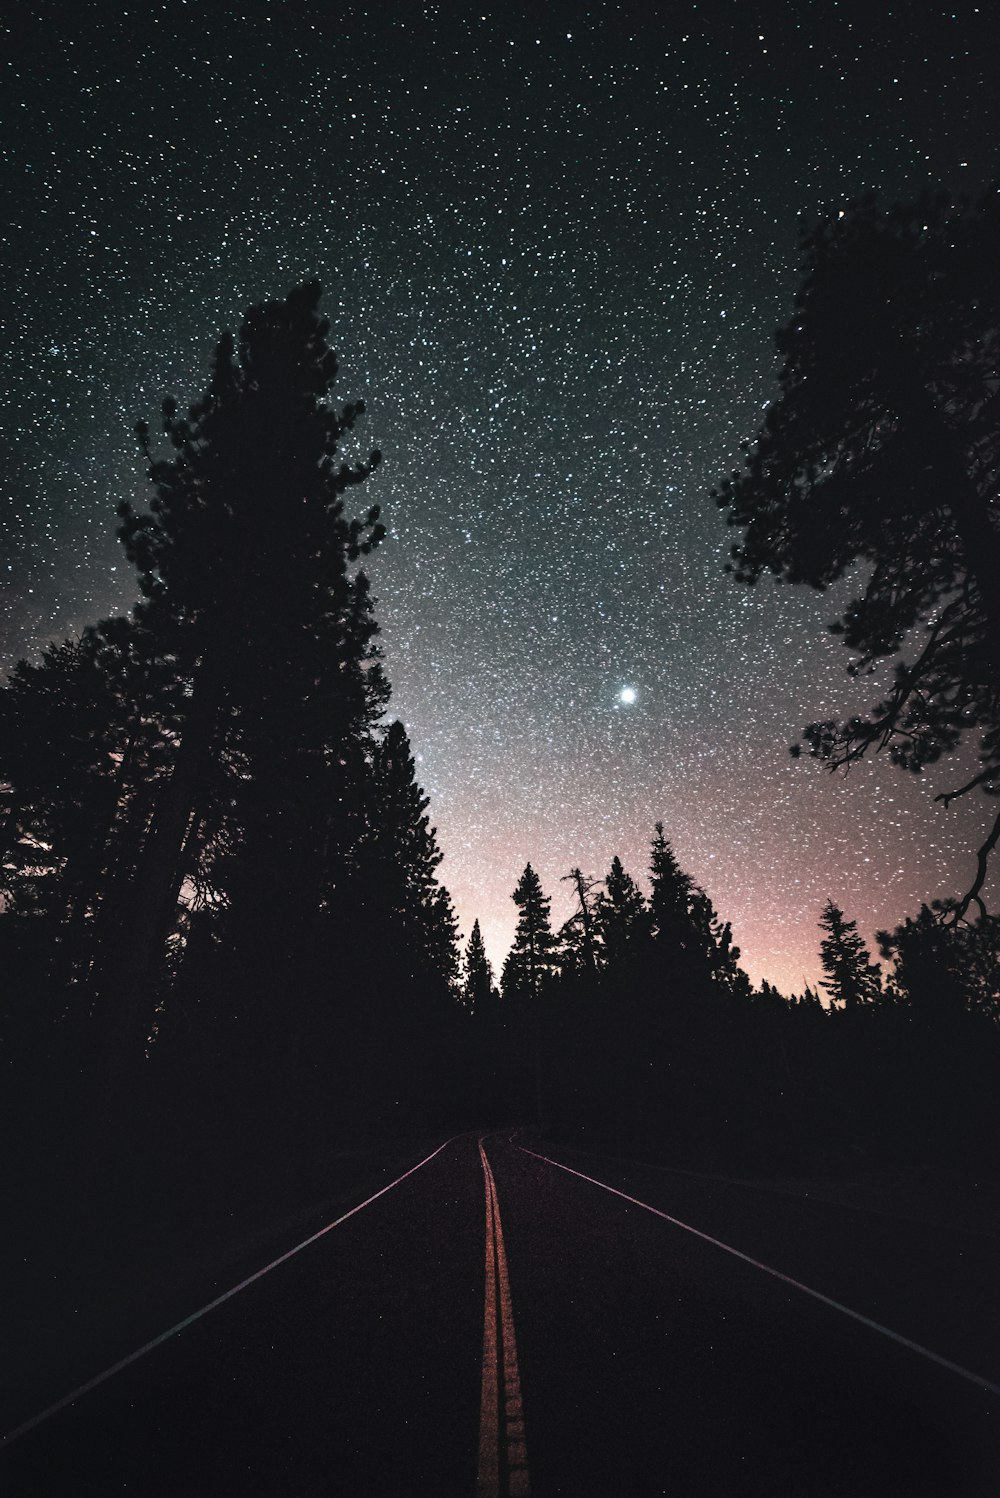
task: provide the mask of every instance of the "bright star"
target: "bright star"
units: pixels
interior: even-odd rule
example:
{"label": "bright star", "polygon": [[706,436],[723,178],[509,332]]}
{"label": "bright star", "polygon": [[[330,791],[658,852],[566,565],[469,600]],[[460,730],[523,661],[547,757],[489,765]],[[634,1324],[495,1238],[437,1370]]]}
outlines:
{"label": "bright star", "polygon": [[619,699],[623,704],[630,705],[636,701],[637,693],[634,687],[626,686],[621,689],[619,695]]}

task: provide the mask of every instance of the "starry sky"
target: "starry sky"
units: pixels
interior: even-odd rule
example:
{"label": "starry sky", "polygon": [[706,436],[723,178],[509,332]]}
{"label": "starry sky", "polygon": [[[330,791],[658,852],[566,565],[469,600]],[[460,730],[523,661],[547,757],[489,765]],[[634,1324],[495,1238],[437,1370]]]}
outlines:
{"label": "starry sky", "polygon": [[799,272],[796,225],[871,189],[892,202],[930,187],[977,193],[1000,174],[1000,18],[995,6],[730,0],[458,5],[277,0],[25,2],[2,24],[3,275],[0,665],[134,602],[134,580],[114,538],[114,504],[148,497],[132,428],[168,395],[198,398],[215,339],[248,305],[318,275],[341,362],[340,398],[366,400],[365,442],[385,455],[361,499],[382,504],[390,538],[370,562],[395,713],[407,723],[446,859],[442,867],[466,936],[477,915],[497,965],[514,931],[510,893],[529,858],[563,918],[570,866],[602,877],[615,853],[644,881],[653,822],[661,818],[680,860],[732,923],[749,973],[791,990],[818,976],[818,911],[829,895],[871,933],[968,882],[991,808],[972,796],[945,812],[932,797],[963,779],[958,763],[914,779],[879,761],[839,778],[787,754],[803,723],[865,706],[879,684],[846,680],[847,653],[824,629],[848,595],[736,586],[721,571],[731,537],[707,493],[735,465],[776,390],[773,330],[788,319]]}

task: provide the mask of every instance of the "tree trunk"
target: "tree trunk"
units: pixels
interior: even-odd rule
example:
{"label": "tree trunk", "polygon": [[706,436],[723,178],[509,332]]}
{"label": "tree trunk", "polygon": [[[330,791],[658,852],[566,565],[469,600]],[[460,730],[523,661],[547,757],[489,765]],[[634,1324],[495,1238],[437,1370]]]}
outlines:
{"label": "tree trunk", "polygon": [[147,844],[143,850],[128,905],[121,950],[110,959],[101,988],[115,1039],[112,1046],[111,1068],[117,1073],[128,1069],[139,1061],[154,1007],[147,987],[167,933],[168,918],[184,875],[182,853],[186,846],[204,767],[215,741],[221,702],[223,650],[219,641],[207,650],[195,675],[190,706],[173,770],[163,789]]}
{"label": "tree trunk", "polygon": [[571,872],[571,876],[575,882],[581,909],[581,919],[584,938],[584,949],[586,965],[589,974],[592,978],[596,971],[596,964],[591,912],[587,902],[587,890],[581,868],[574,868]]}

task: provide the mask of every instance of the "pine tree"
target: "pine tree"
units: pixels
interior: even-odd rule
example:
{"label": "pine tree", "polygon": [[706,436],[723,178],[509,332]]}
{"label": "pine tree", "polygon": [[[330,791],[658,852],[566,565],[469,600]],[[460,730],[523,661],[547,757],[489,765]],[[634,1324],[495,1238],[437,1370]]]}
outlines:
{"label": "pine tree", "polygon": [[462,993],[463,1004],[470,1013],[480,1012],[491,1002],[494,992],[493,969],[488,959],[478,919],[474,923],[465,954]]}
{"label": "pine tree", "polygon": [[[806,273],[792,322],[777,339],[784,362],[780,399],[771,407],[745,468],[723,484],[716,500],[745,534],[731,552],[736,580],[753,584],[764,571],[824,590],[862,562],[863,590],[830,627],[855,654],[849,674],[865,673],[884,657],[898,658],[890,693],[866,715],[811,724],[804,733],[809,752],[837,767],[886,748],[894,762],[917,772],[958,747],[967,732],[981,732],[981,768],[964,787],[942,794],[944,803],[979,786],[994,791],[1000,781],[1000,504],[996,479],[1000,454],[1000,416],[995,387],[1000,338],[1000,308],[995,271],[1000,242],[1000,199],[992,190],[977,205],[926,196],[911,206],[883,213],[867,200],[826,219],[805,236]],[[987,856],[1000,837],[999,815],[979,857],[976,878],[956,913],[961,916],[983,887]],[[912,658],[901,654],[914,639],[920,642]]]}
{"label": "pine tree", "polygon": [[578,899],[578,907],[564,924],[559,933],[557,943],[562,955],[561,964],[565,973],[581,973],[593,978],[597,971],[596,940],[593,905],[590,898],[597,881],[585,877],[579,867],[575,867],[562,879],[573,884]]}
{"label": "pine tree", "polygon": [[92,896],[83,869],[98,860],[106,825],[114,809],[114,756],[121,751],[125,727],[116,713],[111,688],[86,640],[48,647],[37,666],[21,660],[0,693],[0,779],[3,783],[3,886],[8,915],[17,912],[50,913],[58,922],[75,898]]}
{"label": "pine tree", "polygon": [[721,921],[711,901],[704,891],[697,887],[693,890],[691,917],[693,926],[699,939],[700,954],[719,991],[742,998],[749,997],[751,990],[750,982],[739,966],[740,948],[733,943],[731,923]]}
{"label": "pine tree", "polygon": [[625,871],[619,857],[615,856],[605,880],[605,887],[598,897],[595,910],[595,924],[602,964],[605,968],[614,969],[620,966],[630,952],[635,952],[649,932],[649,914],[642,894],[635,882]]}
{"label": "pine tree", "polygon": [[880,966],[872,964],[866,946],[858,931],[856,921],[845,921],[843,912],[829,899],[820,917],[820,927],[827,933],[821,944],[821,959],[825,977],[821,982],[833,1002],[851,1010],[876,1001],[881,995]]}
{"label": "pine tree", "polygon": [[650,871],[651,881],[650,909],[654,935],[659,951],[671,960],[692,956],[696,941],[691,918],[691,909],[694,887],[692,878],[681,870],[670,844],[664,837],[663,822],[657,822],[652,846]]}
{"label": "pine tree", "polygon": [[521,996],[533,1001],[537,999],[552,971],[554,942],[550,921],[551,898],[544,896],[538,875],[528,862],[512,897],[520,912],[513,945],[505,963],[502,982],[504,997]]}
{"label": "pine tree", "polygon": [[763,980],[758,993],[754,996],[760,1003],[772,1008],[785,1007],[786,1002],[778,988],[767,980]]}
{"label": "pine tree", "polygon": [[356,857],[368,928],[380,933],[380,942],[388,949],[403,976],[417,977],[449,989],[458,981],[457,926],[448,893],[439,883],[436,872],[443,858],[427,813],[429,800],[416,780],[414,760],[405,728],[396,720],[383,733],[373,752],[369,790],[368,830]]}
{"label": "pine tree", "polygon": [[145,634],[129,619],[114,619],[86,629],[80,639],[47,648],[37,666],[21,661],[0,693],[0,869],[7,919],[31,913],[35,927],[44,927],[46,954],[37,971],[48,969],[58,988],[87,974],[99,946],[118,919],[119,895],[134,875],[139,838],[152,810],[157,783],[169,764],[171,734],[179,700],[175,674],[151,661]]}
{"label": "pine tree", "polygon": [[822,1002],[818,994],[810,985],[806,984],[802,996],[792,996],[791,1002],[796,1006],[811,1010],[823,1010]]}
{"label": "pine tree", "polygon": [[1000,917],[986,916],[974,924],[948,922],[949,902],[942,902],[936,910],[923,905],[916,918],[908,918],[892,932],[877,932],[881,955],[895,962],[888,996],[911,1007],[915,1014],[938,1023],[951,1021],[961,1013],[978,1014],[995,1020],[1000,1017]]}
{"label": "pine tree", "polygon": [[[351,565],[383,535],[374,509],[360,522],[345,519],[342,495],[368,477],[379,455],[352,466],[336,461],[337,448],[363,411],[359,404],[335,410],[326,399],[338,368],[317,309],[320,288],[313,282],[280,301],[249,309],[238,337],[221,339],[208,393],[184,420],[171,400],[164,404],[164,429],[175,456],[154,459],[145,427],[139,428],[156,494],[148,515],[122,505],[122,540],[139,573],[143,599],[136,616],[189,683],[172,766],[160,792],[133,883],[119,959],[105,981],[106,997],[123,1012],[123,1049],[135,1052],[143,1024],[148,980],[198,848],[221,759],[229,748],[250,842],[257,842],[262,867],[280,847],[289,866],[295,858],[281,827],[308,835],[298,787],[336,778],[348,743],[362,737],[372,714],[371,639],[375,632],[366,583]],[[325,789],[320,821],[339,797]],[[285,818],[278,803],[290,796],[294,810]]]}

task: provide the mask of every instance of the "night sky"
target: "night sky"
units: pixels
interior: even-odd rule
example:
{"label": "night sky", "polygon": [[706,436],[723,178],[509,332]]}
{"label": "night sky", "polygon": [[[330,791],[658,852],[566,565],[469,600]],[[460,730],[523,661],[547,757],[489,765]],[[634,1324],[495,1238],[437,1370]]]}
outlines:
{"label": "night sky", "polygon": [[5,570],[0,660],[10,662],[134,602],[134,580],[114,537],[114,504],[149,497],[132,428],[168,395],[199,397],[215,339],[248,305],[318,275],[341,362],[340,398],[366,400],[363,441],[385,457],[357,504],[381,503],[391,536],[371,562],[395,714],[407,723],[446,857],[442,869],[466,935],[478,914],[494,961],[502,961],[515,921],[509,894],[529,857],[564,915],[570,866],[602,877],[615,853],[644,881],[653,822],[661,818],[680,860],[732,922],[750,974],[792,990],[818,975],[818,910],[829,895],[870,934],[969,882],[991,808],[973,796],[943,812],[932,796],[964,778],[956,763],[916,780],[880,761],[840,779],[787,753],[803,724],[875,701],[878,684],[845,679],[846,652],[824,630],[845,595],[734,585],[721,571],[731,537],[707,493],[734,464],[776,390],[772,331],[788,319],[798,276],[797,224],[871,189],[894,201],[933,186],[978,193],[998,174],[1000,18],[994,5],[673,3],[637,5],[246,4],[22,4],[6,29],[0,101],[5,182],[0,500]]}

